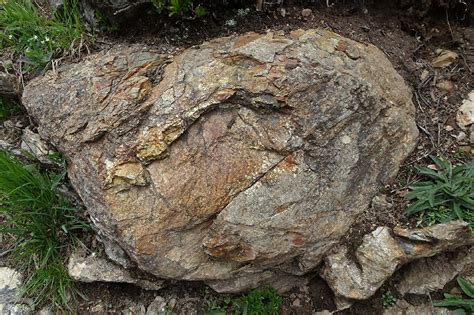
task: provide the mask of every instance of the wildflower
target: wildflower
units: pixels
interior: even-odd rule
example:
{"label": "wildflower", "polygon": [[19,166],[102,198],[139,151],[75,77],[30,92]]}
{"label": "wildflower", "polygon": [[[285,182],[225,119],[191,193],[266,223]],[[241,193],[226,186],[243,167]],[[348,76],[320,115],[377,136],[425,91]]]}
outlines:
{"label": "wildflower", "polygon": [[226,21],[225,24],[226,26],[233,27],[237,25],[237,24],[236,20],[232,19],[230,19]]}
{"label": "wildflower", "polygon": [[42,44],[44,44],[46,42],[43,40],[39,42]]}
{"label": "wildflower", "polygon": [[45,38],[46,43],[47,42],[51,41],[50,40],[50,39],[47,35]]}
{"label": "wildflower", "polygon": [[10,34],[8,37],[11,41],[13,39],[13,35]]}
{"label": "wildflower", "polygon": [[38,36],[36,35],[34,35],[33,38],[33,40],[38,40]]}

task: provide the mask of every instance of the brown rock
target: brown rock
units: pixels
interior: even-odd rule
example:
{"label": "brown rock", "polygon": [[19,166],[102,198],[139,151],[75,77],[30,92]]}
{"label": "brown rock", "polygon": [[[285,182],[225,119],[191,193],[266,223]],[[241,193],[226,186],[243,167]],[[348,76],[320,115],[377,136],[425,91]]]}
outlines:
{"label": "brown rock", "polygon": [[237,37],[220,38],[186,50],[170,59],[143,46],[119,47],[89,57],[83,62],[63,67],[31,82],[23,95],[25,106],[38,123],[40,134],[63,152],[69,161],[68,172],[72,183],[84,201],[98,229],[122,248],[141,269],[166,278],[209,281],[218,290],[235,292],[285,278],[301,282],[301,276],[317,267],[323,256],[346,232],[357,216],[367,207],[379,188],[397,173],[399,165],[415,145],[417,134],[410,91],[382,52],[371,45],[360,44],[325,30],[300,30],[289,35],[270,33],[264,35],[250,33]]}

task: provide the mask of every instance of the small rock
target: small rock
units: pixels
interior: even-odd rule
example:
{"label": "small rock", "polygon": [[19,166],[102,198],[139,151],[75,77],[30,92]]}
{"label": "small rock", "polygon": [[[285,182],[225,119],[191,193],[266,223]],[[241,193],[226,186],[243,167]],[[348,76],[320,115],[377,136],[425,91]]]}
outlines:
{"label": "small rock", "polygon": [[374,197],[371,204],[373,209],[380,211],[389,209],[393,208],[393,204],[387,201],[387,196],[382,194]]}
{"label": "small rock", "polygon": [[38,313],[38,315],[54,315],[54,314],[49,306],[46,306],[42,308]]}
{"label": "small rock", "polygon": [[19,288],[22,283],[22,275],[13,269],[6,267],[0,267],[0,303],[12,303],[16,301],[18,297]]}
{"label": "small rock", "polygon": [[308,17],[312,15],[312,10],[307,8],[305,10],[304,8],[301,12],[301,15],[304,17]]}
{"label": "small rock", "polygon": [[422,259],[414,262],[406,266],[401,275],[401,279],[396,288],[403,296],[407,293],[424,295],[444,288],[447,283],[452,280],[467,267],[474,264],[474,248],[457,252],[454,257],[444,254],[438,255],[434,257]]}
{"label": "small rock", "polygon": [[[474,238],[471,234],[468,224],[462,221],[452,221],[445,224],[440,224],[421,229],[404,229],[396,227],[392,230],[387,227],[380,227],[371,233],[364,236],[362,243],[353,255],[349,255],[347,247],[341,246],[325,258],[325,265],[321,274],[337,297],[341,297],[346,299],[363,300],[371,297],[400,266],[417,259],[433,256],[446,251],[452,251],[459,247],[474,244]],[[350,258],[355,255],[357,261]]]}
{"label": "small rock", "polygon": [[420,76],[420,80],[423,82],[428,78],[429,74],[430,74],[428,70],[424,69],[421,74]]}
{"label": "small rock", "polygon": [[403,304],[399,303],[387,309],[383,313],[383,315],[398,315],[402,314],[407,315],[448,315],[452,314],[448,309],[444,308],[433,307],[432,305],[428,303],[415,306],[408,303],[405,300]]}
{"label": "small rock", "polygon": [[285,17],[287,13],[285,8],[281,8],[280,7],[279,12],[282,17]]}
{"label": "small rock", "polygon": [[51,164],[52,162],[49,157],[50,154],[53,153],[48,144],[40,138],[39,134],[35,133],[28,128],[25,128],[21,137],[22,140],[21,145],[21,149],[27,151],[35,157],[41,162],[47,164]]}
{"label": "small rock", "polygon": [[458,135],[456,137],[456,141],[459,143],[465,143],[463,142],[467,139],[467,135],[464,131],[460,131]]}
{"label": "small rock", "polygon": [[452,81],[448,80],[442,80],[436,84],[436,87],[441,90],[446,92],[451,93],[454,91],[455,87],[454,83]]}
{"label": "small rock", "polygon": [[446,50],[443,50],[439,51],[438,55],[432,62],[432,66],[435,68],[444,68],[450,65],[455,61],[457,60],[458,56],[458,54],[452,51]]}
{"label": "small rock", "polygon": [[159,296],[157,296],[152,303],[148,306],[147,310],[146,315],[165,315],[167,314],[166,309],[166,301],[163,297]]}
{"label": "small rock", "polygon": [[472,125],[470,129],[470,138],[469,142],[472,144],[474,144],[474,125]]}
{"label": "small rock", "polygon": [[447,131],[450,132],[454,130],[454,128],[452,126],[448,125],[447,125],[443,128]]}
{"label": "small rock", "polygon": [[22,283],[22,275],[15,270],[7,267],[0,267],[0,314],[17,315],[23,315],[30,314],[32,309],[27,305],[18,303],[19,295],[19,289]]}
{"label": "small rock", "polygon": [[474,123],[474,91],[471,91],[469,94],[467,99],[463,100],[462,104],[458,110],[456,119],[458,124],[460,128],[465,129],[470,125]]}
{"label": "small rock", "polygon": [[85,257],[79,250],[71,254],[68,265],[68,271],[70,276],[75,280],[88,283],[95,282],[105,282],[128,283],[137,285],[146,290],[159,290],[163,285],[163,281],[157,281],[153,282],[143,279],[137,279],[133,277],[129,271],[107,260],[107,259],[96,256],[95,253]]}
{"label": "small rock", "polygon": [[330,315],[333,313],[327,310],[322,310],[324,311],[321,311],[313,313],[315,315]]}

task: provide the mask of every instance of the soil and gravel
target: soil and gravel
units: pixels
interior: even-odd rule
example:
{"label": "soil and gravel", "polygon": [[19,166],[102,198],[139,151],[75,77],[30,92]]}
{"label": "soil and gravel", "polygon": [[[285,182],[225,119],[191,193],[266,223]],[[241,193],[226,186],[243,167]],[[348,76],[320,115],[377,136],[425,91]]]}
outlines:
{"label": "soil and gravel", "polygon": [[[454,163],[472,159],[472,148],[467,141],[459,139],[460,130],[455,121],[456,113],[461,103],[474,88],[474,22],[456,12],[440,9],[431,11],[423,19],[384,1],[371,5],[364,5],[350,1],[327,7],[325,1],[309,5],[290,5],[276,6],[264,12],[245,11],[230,7],[214,11],[202,19],[172,19],[160,17],[151,11],[111,34],[96,34],[96,41],[88,46],[89,51],[103,50],[117,43],[145,43],[168,53],[195,45],[212,38],[243,33],[248,31],[263,32],[270,30],[281,30],[286,32],[300,28],[327,28],[346,37],[362,42],[373,44],[381,49],[413,90],[413,101],[417,110],[416,119],[420,132],[418,147],[405,162],[396,179],[381,191],[394,206],[388,211],[369,209],[352,228],[348,242],[354,244],[360,243],[362,236],[381,225],[393,227],[397,225],[414,226],[417,218],[407,219],[403,213],[407,203],[404,199],[408,184],[417,179],[414,165],[430,164],[429,155],[441,155],[449,157]],[[113,313],[129,309],[130,314],[138,313],[142,305],[147,306],[158,295],[175,300],[175,312],[184,314],[189,309],[206,310],[209,303],[223,300],[223,296],[218,295],[199,283],[171,282],[160,292],[144,291],[132,285],[92,284],[80,284],[81,288],[87,298],[79,304],[80,313]],[[315,311],[335,309],[330,290],[316,272],[308,285],[291,291],[284,295],[283,314],[311,314]],[[395,294],[393,287],[399,277],[397,273],[370,300],[357,303],[349,310],[343,311],[337,314],[383,314],[382,296],[387,290]],[[439,69],[433,68],[431,63],[438,49],[452,50],[459,55],[459,59],[448,67]],[[0,128],[0,137],[9,139],[19,135],[13,132],[29,122],[27,118],[19,116]],[[449,89],[438,83],[445,81],[450,82]],[[302,14],[302,9],[312,9],[309,14]],[[11,126],[15,122],[22,126]],[[420,302],[418,297],[412,302]]]}

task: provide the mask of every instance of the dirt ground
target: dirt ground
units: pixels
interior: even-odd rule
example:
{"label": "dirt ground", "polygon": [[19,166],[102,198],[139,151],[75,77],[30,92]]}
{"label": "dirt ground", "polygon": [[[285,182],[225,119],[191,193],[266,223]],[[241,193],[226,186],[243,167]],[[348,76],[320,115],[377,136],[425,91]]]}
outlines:
{"label": "dirt ground", "polygon": [[[88,47],[92,52],[105,49],[117,43],[146,43],[167,53],[195,45],[211,38],[243,33],[248,31],[263,32],[270,30],[281,30],[287,32],[299,28],[326,28],[352,39],[377,46],[383,51],[413,91],[413,99],[416,109],[416,119],[420,132],[418,147],[404,163],[396,179],[381,191],[393,205],[392,210],[381,212],[369,208],[352,228],[346,241],[355,245],[360,243],[362,236],[381,225],[392,227],[398,225],[412,226],[416,224],[416,218],[408,220],[403,214],[406,204],[404,197],[408,184],[417,179],[413,166],[430,164],[429,155],[441,155],[449,157],[454,163],[472,159],[472,147],[458,135],[462,131],[455,122],[456,112],[462,101],[474,87],[474,28],[467,19],[460,19],[458,13],[440,9],[423,18],[408,15],[406,11],[380,0],[378,5],[365,6],[349,1],[327,8],[324,0],[310,5],[287,5],[270,8],[267,12],[239,11],[235,8],[218,11],[203,18],[190,20],[163,19],[150,12],[144,12],[143,16],[115,33],[98,36],[96,42]],[[182,314],[193,308],[204,312],[210,302],[223,300],[223,296],[217,295],[201,283],[175,282],[158,292],[147,292],[130,285],[88,284],[79,285],[88,299],[80,303],[79,314],[91,313],[98,314],[114,313],[128,308],[131,314],[140,313],[141,304],[148,305],[157,294],[176,301],[175,313]],[[315,311],[329,310],[334,311],[335,307],[329,288],[316,272],[307,286],[297,288],[284,295],[282,314],[311,314]],[[382,294],[389,291],[396,294],[392,287],[398,281],[396,275],[368,301],[356,302],[352,308],[336,314],[383,314]],[[448,49],[456,52],[460,57],[453,65],[442,69],[434,69],[431,63],[438,49]],[[302,9],[311,9],[310,15],[302,16]]]}

